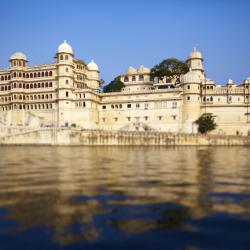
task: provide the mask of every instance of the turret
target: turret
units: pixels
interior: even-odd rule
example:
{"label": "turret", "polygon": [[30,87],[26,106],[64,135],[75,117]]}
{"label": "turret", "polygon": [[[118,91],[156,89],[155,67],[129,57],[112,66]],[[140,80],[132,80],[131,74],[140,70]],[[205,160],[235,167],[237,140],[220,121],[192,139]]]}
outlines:
{"label": "turret", "polygon": [[99,90],[100,83],[99,78],[99,70],[98,66],[94,61],[92,58],[91,62],[89,62],[87,66],[88,70],[88,76],[89,84],[90,88],[96,91]]}
{"label": "turret", "polygon": [[197,51],[197,50],[195,47],[189,54],[187,62],[189,67],[190,71],[194,71],[197,72],[201,80],[203,80],[205,79],[203,65],[203,58],[201,52]]}
{"label": "turret", "polygon": [[23,67],[25,67],[27,62],[28,62],[26,56],[26,55],[21,52],[17,52],[15,53],[10,57],[9,61],[11,65],[10,66],[14,68]]}
{"label": "turret", "polygon": [[58,126],[70,125],[71,123],[71,111],[73,107],[73,98],[72,94],[73,88],[73,62],[74,56],[73,51],[71,47],[67,42],[68,41],[64,41],[61,45],[59,45],[56,56],[57,67],[58,81]]}
{"label": "turret", "polygon": [[183,105],[182,116],[183,132],[188,133],[196,133],[197,131],[197,127],[195,123],[194,122],[199,118],[200,114],[200,106],[201,100],[200,96],[201,86],[201,80],[198,72],[196,71],[189,71],[189,72],[182,76],[181,79],[181,85],[183,89]]}

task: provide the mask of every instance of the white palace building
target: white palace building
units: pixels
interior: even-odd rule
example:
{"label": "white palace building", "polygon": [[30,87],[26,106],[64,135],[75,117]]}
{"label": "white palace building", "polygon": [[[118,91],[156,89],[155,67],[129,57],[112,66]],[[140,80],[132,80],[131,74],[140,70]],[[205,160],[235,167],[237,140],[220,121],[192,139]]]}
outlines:
{"label": "white palace building", "polygon": [[127,71],[121,75],[121,80],[126,86],[121,92],[103,93],[99,91],[99,69],[94,60],[87,64],[82,60],[76,59],[70,45],[65,41],[58,47],[54,63],[45,65],[29,66],[26,56],[20,52],[13,54],[10,58],[10,67],[6,69],[0,69],[0,126],[20,126],[29,128],[40,127],[69,126],[73,125],[85,129],[159,131],[181,133],[197,133],[197,126],[194,121],[202,114],[212,114],[218,126],[213,133],[217,134],[250,135],[250,77],[236,85],[231,79],[223,86],[217,85],[210,79],[206,78],[203,67],[203,58],[201,53],[195,49],[190,53],[187,60],[190,71],[182,76],[179,84],[162,82],[150,78],[150,69],[143,66],[137,68],[129,67]]}

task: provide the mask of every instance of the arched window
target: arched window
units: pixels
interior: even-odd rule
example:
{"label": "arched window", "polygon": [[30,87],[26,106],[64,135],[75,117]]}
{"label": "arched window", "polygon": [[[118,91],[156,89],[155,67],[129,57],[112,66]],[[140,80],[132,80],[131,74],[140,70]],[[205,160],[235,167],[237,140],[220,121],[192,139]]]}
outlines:
{"label": "arched window", "polygon": [[211,95],[210,99],[211,103],[213,101],[213,97]]}
{"label": "arched window", "polygon": [[38,83],[38,88],[40,88],[40,83]]}
{"label": "arched window", "polygon": [[13,88],[16,88],[16,83],[14,83],[13,86]]}
{"label": "arched window", "polygon": [[16,66],[16,61],[13,61],[13,66]]}
{"label": "arched window", "polygon": [[33,74],[31,72],[30,74],[30,78],[33,78]]}
{"label": "arched window", "polygon": [[44,83],[42,81],[41,86],[43,89],[44,87]]}
{"label": "arched window", "polygon": [[29,84],[27,84],[26,87],[26,89],[29,89]]}
{"label": "arched window", "polygon": [[139,75],[139,81],[144,81],[144,76],[143,75]]}
{"label": "arched window", "polygon": [[43,98],[41,99],[44,99],[44,95],[40,96]]}
{"label": "arched window", "polygon": [[36,75],[36,71],[34,74],[34,78],[38,77]]}
{"label": "arched window", "polygon": [[16,72],[14,72],[13,77],[16,77]]}
{"label": "arched window", "polygon": [[37,88],[37,84],[35,82],[34,87],[35,88]]}
{"label": "arched window", "polygon": [[38,72],[37,76],[40,77],[40,72]]}
{"label": "arched window", "polygon": [[67,84],[70,82],[67,80],[64,82]]}
{"label": "arched window", "polygon": [[69,72],[69,69],[66,67],[65,71],[68,72]]}
{"label": "arched window", "polygon": [[47,103],[46,106],[47,110],[49,107]]}
{"label": "arched window", "polygon": [[19,73],[19,77],[22,77],[22,73]]}
{"label": "arched window", "polygon": [[46,99],[48,99],[48,94],[46,94]]}
{"label": "arched window", "polygon": [[34,99],[32,95],[31,94],[30,98],[32,101]]}
{"label": "arched window", "polygon": [[1,75],[1,81],[5,80],[4,79],[3,75],[2,77]]}
{"label": "arched window", "polygon": [[33,84],[30,84],[30,89],[33,89]]}
{"label": "arched window", "polygon": [[45,75],[47,78],[49,74],[48,75],[48,71],[47,72],[46,70]]}
{"label": "arched window", "polygon": [[49,87],[52,87],[52,82],[49,82]]}
{"label": "arched window", "polygon": [[40,99],[40,95],[38,95],[38,99]]}
{"label": "arched window", "polygon": [[69,96],[69,92],[67,90],[65,93],[66,98],[67,97]]}
{"label": "arched window", "polygon": [[11,78],[10,74],[9,76],[8,74],[8,80],[12,79]]}
{"label": "arched window", "polygon": [[128,76],[125,76],[124,78],[124,82],[128,82],[129,80]]}
{"label": "arched window", "polygon": [[19,61],[19,66],[22,66],[22,61]]}
{"label": "arched window", "polygon": [[136,78],[133,74],[132,79],[132,81],[136,81]]}
{"label": "arched window", "polygon": [[63,55],[60,55],[60,60],[63,60]]}
{"label": "arched window", "polygon": [[46,89],[48,86],[48,82],[46,82],[45,85]]}
{"label": "arched window", "polygon": [[23,78],[25,78],[26,74],[24,72],[23,74]]}
{"label": "arched window", "polygon": [[68,55],[65,55],[65,60],[68,60],[69,59]]}
{"label": "arched window", "polygon": [[49,76],[52,76],[52,71],[49,71]]}
{"label": "arched window", "polygon": [[26,77],[27,78],[29,78],[29,74],[27,72]]}

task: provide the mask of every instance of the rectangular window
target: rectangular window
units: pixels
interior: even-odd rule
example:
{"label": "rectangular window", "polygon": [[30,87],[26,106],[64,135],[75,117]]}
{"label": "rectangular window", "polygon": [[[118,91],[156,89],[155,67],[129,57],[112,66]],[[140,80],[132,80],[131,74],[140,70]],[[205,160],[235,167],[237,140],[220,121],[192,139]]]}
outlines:
{"label": "rectangular window", "polygon": [[127,117],[127,120],[130,121],[131,119],[131,117]]}
{"label": "rectangular window", "polygon": [[102,109],[106,109],[106,105],[104,105],[103,104]]}
{"label": "rectangular window", "polygon": [[69,95],[68,91],[65,92],[66,97],[70,96]]}
{"label": "rectangular window", "polygon": [[118,120],[118,118],[116,117],[114,119],[116,123]]}
{"label": "rectangular window", "polygon": [[144,119],[147,120],[148,120],[148,116],[145,116]]}
{"label": "rectangular window", "polygon": [[127,104],[127,108],[131,108],[131,104]]}
{"label": "rectangular window", "polygon": [[138,103],[136,103],[136,108],[139,108],[140,106],[140,104]]}
{"label": "rectangular window", "polygon": [[187,96],[187,100],[190,100],[190,96]]}
{"label": "rectangular window", "polygon": [[161,120],[162,120],[162,116],[158,116],[158,119]]}
{"label": "rectangular window", "polygon": [[102,118],[102,122],[105,122],[107,120],[104,118]]}
{"label": "rectangular window", "polygon": [[172,105],[173,110],[174,109],[177,108],[177,102],[173,102]]}

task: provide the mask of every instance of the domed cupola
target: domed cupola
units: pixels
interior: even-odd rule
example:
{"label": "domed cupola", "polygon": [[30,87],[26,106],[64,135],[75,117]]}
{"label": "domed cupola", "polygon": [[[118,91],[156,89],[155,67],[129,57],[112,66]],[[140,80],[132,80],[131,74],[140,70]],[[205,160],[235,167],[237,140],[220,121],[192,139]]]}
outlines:
{"label": "domed cupola", "polygon": [[68,44],[66,40],[63,40],[65,41],[61,44],[59,46],[57,50],[57,53],[65,53],[72,54],[73,56],[73,51],[71,46]]}
{"label": "domed cupola", "polygon": [[189,60],[192,59],[198,59],[203,60],[203,56],[202,56],[201,52],[199,52],[196,48],[195,46],[193,49],[189,54],[188,58]]}
{"label": "domed cupola", "polygon": [[99,71],[98,65],[95,63],[93,59],[92,58],[91,62],[88,63],[87,66],[89,70],[94,71]]}
{"label": "domed cupola", "polygon": [[11,64],[12,67],[21,67],[26,66],[27,58],[25,54],[21,52],[17,52],[13,54],[12,54],[9,60]]}
{"label": "domed cupola", "polygon": [[137,74],[137,71],[134,67],[130,66],[127,71],[126,74],[130,74],[129,75],[133,74]]}

